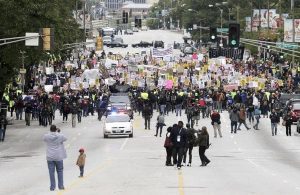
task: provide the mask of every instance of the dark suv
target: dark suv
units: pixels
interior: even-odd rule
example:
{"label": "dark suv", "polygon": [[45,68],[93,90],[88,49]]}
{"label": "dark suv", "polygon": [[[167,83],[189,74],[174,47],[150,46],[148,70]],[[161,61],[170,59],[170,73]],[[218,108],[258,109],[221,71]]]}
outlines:
{"label": "dark suv", "polygon": [[153,46],[155,47],[153,48],[164,48],[164,42],[162,41],[155,41]]}

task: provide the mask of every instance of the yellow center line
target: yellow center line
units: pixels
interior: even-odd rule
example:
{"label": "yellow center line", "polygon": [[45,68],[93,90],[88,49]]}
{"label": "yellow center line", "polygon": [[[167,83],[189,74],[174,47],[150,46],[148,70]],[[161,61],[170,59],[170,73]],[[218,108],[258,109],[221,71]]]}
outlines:
{"label": "yellow center line", "polygon": [[179,195],[184,195],[185,194],[184,191],[184,186],[183,175],[182,170],[179,170],[178,173],[178,185]]}
{"label": "yellow center line", "polygon": [[103,163],[102,163],[94,169],[89,172],[84,177],[75,179],[74,181],[69,184],[65,190],[60,190],[62,191],[57,192],[57,195],[62,195],[73,189],[81,184],[82,184],[82,182],[87,180],[91,177],[97,173],[110,165],[111,161],[112,160],[108,160]]}

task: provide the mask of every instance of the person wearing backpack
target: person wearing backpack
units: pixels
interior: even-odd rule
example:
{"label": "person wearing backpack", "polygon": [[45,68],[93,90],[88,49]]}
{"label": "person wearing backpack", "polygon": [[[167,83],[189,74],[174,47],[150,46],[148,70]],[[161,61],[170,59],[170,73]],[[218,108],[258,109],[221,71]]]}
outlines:
{"label": "person wearing backpack", "polygon": [[259,130],[258,127],[259,122],[260,118],[261,112],[258,106],[255,106],[254,114],[255,120],[256,118],[256,124],[252,127],[256,130]]}
{"label": "person wearing backpack", "polygon": [[221,119],[219,112],[216,111],[218,110],[213,110],[213,113],[211,115],[211,121],[212,119],[211,123],[214,129],[214,137],[217,138],[217,131],[218,129],[219,137],[222,138],[221,127],[221,122],[220,117]]}

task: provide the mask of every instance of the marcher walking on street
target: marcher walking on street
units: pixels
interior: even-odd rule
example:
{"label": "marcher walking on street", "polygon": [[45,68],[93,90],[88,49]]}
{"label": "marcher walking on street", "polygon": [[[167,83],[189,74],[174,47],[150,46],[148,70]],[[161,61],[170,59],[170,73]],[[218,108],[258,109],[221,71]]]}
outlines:
{"label": "marcher walking on street", "polygon": [[247,129],[247,130],[251,129],[247,126],[246,121],[246,112],[244,108],[245,107],[241,107],[239,112],[238,113],[239,119],[239,123],[237,131],[238,130],[242,130],[240,129],[241,125],[241,124],[245,124],[244,125]]}
{"label": "marcher walking on street", "polygon": [[6,127],[8,123],[6,117],[3,115],[1,115],[0,118],[0,141],[4,142],[5,138],[6,131]]}
{"label": "marcher walking on street", "polygon": [[63,171],[63,158],[64,160],[67,156],[66,155],[66,151],[64,145],[64,143],[67,139],[64,135],[60,133],[60,129],[58,129],[55,125],[51,125],[50,128],[50,132],[46,134],[45,134],[43,139],[46,143],[47,145],[47,151],[46,155],[47,157],[47,161],[50,179],[50,191],[54,191],[56,187],[55,176],[55,170],[56,170],[58,177],[58,187],[60,190],[64,190]]}
{"label": "marcher walking on street", "polygon": [[236,133],[237,131],[237,124],[239,120],[239,118],[238,113],[236,108],[233,108],[232,112],[231,110],[229,116],[231,123],[231,133]]}
{"label": "marcher walking on street", "polygon": [[292,117],[292,112],[289,112],[284,118],[286,130],[286,136],[291,136],[291,126],[293,122]]}
{"label": "marcher walking on street", "polygon": [[86,155],[83,148],[82,147],[79,151],[80,155],[79,155],[77,160],[76,165],[79,166],[80,172],[80,176],[78,177],[83,177],[84,173],[84,169],[85,163]]}
{"label": "marcher walking on street", "polygon": [[207,131],[207,128],[204,126],[201,131],[199,135],[198,136],[199,153],[200,159],[202,163],[201,166],[208,166],[206,165],[210,163],[210,160],[206,157],[205,153],[206,149],[208,149],[210,144],[209,143],[209,135]]}
{"label": "marcher walking on street", "polygon": [[258,125],[259,125],[259,121],[261,116],[260,117],[261,113],[261,112],[258,106],[255,106],[254,115],[254,116],[256,120],[256,124],[252,127],[256,130],[259,130]]}

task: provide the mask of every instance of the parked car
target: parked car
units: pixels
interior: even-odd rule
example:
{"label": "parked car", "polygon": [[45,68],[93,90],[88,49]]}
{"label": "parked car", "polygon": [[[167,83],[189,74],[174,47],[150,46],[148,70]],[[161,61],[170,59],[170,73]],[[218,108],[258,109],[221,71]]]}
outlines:
{"label": "parked car", "polygon": [[130,29],[126,29],[124,33],[126,34],[124,35],[133,35],[133,31]]}
{"label": "parked car", "polygon": [[116,41],[112,41],[111,43],[107,43],[106,46],[108,47],[115,48],[113,47],[118,47],[127,48],[128,46],[128,44],[126,44]]}
{"label": "parked car", "polygon": [[164,48],[164,42],[162,41],[155,41],[153,45],[155,49],[156,48]]}
{"label": "parked car", "polygon": [[133,44],[132,43],[132,47],[135,47],[133,48],[138,47],[151,47],[153,44],[153,42],[140,41],[139,43]]}
{"label": "parked car", "polygon": [[297,122],[299,120],[300,116],[300,103],[298,102],[299,103],[295,103],[291,105],[292,119],[293,122]]}
{"label": "parked car", "polygon": [[137,27],[133,27],[132,30],[134,32],[139,32],[138,28]]}

